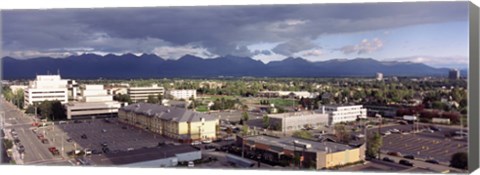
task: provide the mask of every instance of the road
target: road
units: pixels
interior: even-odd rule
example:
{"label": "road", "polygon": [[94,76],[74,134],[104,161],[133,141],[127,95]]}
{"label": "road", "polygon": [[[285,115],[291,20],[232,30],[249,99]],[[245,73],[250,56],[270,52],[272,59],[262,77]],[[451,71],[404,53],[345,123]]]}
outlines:
{"label": "road", "polygon": [[[13,128],[17,133],[18,137],[20,141],[20,145],[23,145],[25,148],[25,152],[22,161],[16,161],[19,162],[23,162],[23,164],[30,164],[28,165],[37,164],[43,164],[56,163],[64,161],[61,157],[54,157],[48,150],[48,144],[42,144],[30,128],[32,127],[31,124],[34,120],[31,116],[26,115],[12,104],[8,102],[1,98],[0,104],[5,115],[4,125],[4,129],[6,133],[11,131]],[[14,151],[18,151],[15,148]]]}

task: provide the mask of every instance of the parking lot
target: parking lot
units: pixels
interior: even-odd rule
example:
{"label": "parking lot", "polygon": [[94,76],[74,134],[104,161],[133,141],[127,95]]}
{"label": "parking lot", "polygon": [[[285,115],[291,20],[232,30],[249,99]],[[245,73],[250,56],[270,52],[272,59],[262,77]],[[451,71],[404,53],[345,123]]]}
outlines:
{"label": "parking lot", "polygon": [[[51,144],[55,146],[62,152],[61,148],[64,147],[63,153],[75,150],[83,150],[87,148],[96,152],[102,152],[102,144],[105,144],[111,152],[124,151],[149,147],[153,147],[157,146],[159,142],[169,141],[162,136],[133,127],[119,122],[115,119],[109,119],[108,123],[102,119],[88,120],[84,120],[80,122],[69,121],[63,124],[57,124],[53,127],[48,128],[45,135],[52,142]],[[82,134],[86,136],[86,138],[82,138]],[[42,132],[41,130],[36,132]]]}
{"label": "parking lot", "polygon": [[[413,155],[417,159],[423,160],[432,159],[436,160],[443,164],[448,165],[452,155],[458,152],[467,152],[468,144],[466,139],[457,140],[451,137],[444,136],[459,130],[440,126],[436,126],[440,131],[428,131],[428,125],[419,125],[418,132],[411,132],[413,129],[413,125],[409,125],[396,125],[381,128],[381,133],[394,129],[405,132],[403,133],[393,133],[383,136],[383,141],[382,152],[386,153],[391,152],[398,152],[402,155]],[[375,132],[375,129],[372,129],[371,132]]]}

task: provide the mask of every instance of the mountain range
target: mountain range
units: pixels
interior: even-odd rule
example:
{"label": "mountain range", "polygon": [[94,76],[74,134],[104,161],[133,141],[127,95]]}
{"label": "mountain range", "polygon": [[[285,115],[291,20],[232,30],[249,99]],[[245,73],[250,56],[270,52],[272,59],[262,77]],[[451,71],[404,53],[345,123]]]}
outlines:
{"label": "mountain range", "polygon": [[[31,79],[36,75],[61,72],[62,77],[85,79],[110,78],[126,79],[132,78],[195,77],[241,76],[266,77],[374,77],[376,72],[380,72],[387,76],[447,76],[449,68],[434,68],[421,63],[403,62],[384,62],[369,58],[341,59],[334,59],[326,61],[313,62],[300,58],[296,58],[290,57],[280,61],[273,61],[266,63],[247,57],[239,57],[230,55],[214,58],[205,59],[191,55],[186,55],[176,60],[167,60],[152,54],[145,54],[138,56],[131,54],[117,55],[109,54],[104,56],[93,54],[84,54],[62,58],[41,57],[29,59],[17,59],[10,57],[2,57],[4,79]],[[462,70],[462,75],[466,75],[466,70]]]}

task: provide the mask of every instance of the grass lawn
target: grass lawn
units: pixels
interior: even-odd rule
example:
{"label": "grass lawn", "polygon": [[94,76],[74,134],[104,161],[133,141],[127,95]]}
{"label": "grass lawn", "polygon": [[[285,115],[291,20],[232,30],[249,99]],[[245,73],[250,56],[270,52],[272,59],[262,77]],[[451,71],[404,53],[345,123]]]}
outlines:
{"label": "grass lawn", "polygon": [[196,111],[201,112],[207,112],[208,111],[208,107],[205,105],[200,106],[196,107]]}
{"label": "grass lawn", "polygon": [[297,100],[294,101],[291,99],[274,98],[269,98],[271,99],[261,99],[263,100],[267,100],[271,103],[275,104],[275,106],[285,107],[288,106],[292,106],[292,104],[296,105],[298,104]]}

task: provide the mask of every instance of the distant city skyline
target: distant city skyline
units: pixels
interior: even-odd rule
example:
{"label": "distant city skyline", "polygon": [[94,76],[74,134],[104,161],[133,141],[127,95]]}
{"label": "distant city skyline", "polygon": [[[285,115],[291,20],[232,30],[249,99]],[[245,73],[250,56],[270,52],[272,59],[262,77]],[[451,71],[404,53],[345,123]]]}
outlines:
{"label": "distant city skyline", "polygon": [[335,59],[372,58],[381,61],[410,61],[436,67],[458,68],[463,69],[468,67],[468,2],[421,2],[417,3],[369,3],[347,4],[285,5],[180,7],[136,8],[74,9],[39,10],[2,10],[3,38],[3,56],[25,59],[42,56],[59,57],[89,53],[104,55],[108,54],[141,53],[154,54],[167,59],[177,59],[182,56],[188,54],[206,58],[212,58],[226,55],[245,56],[264,62],[282,60],[288,57],[301,57],[311,61],[321,61]]}

